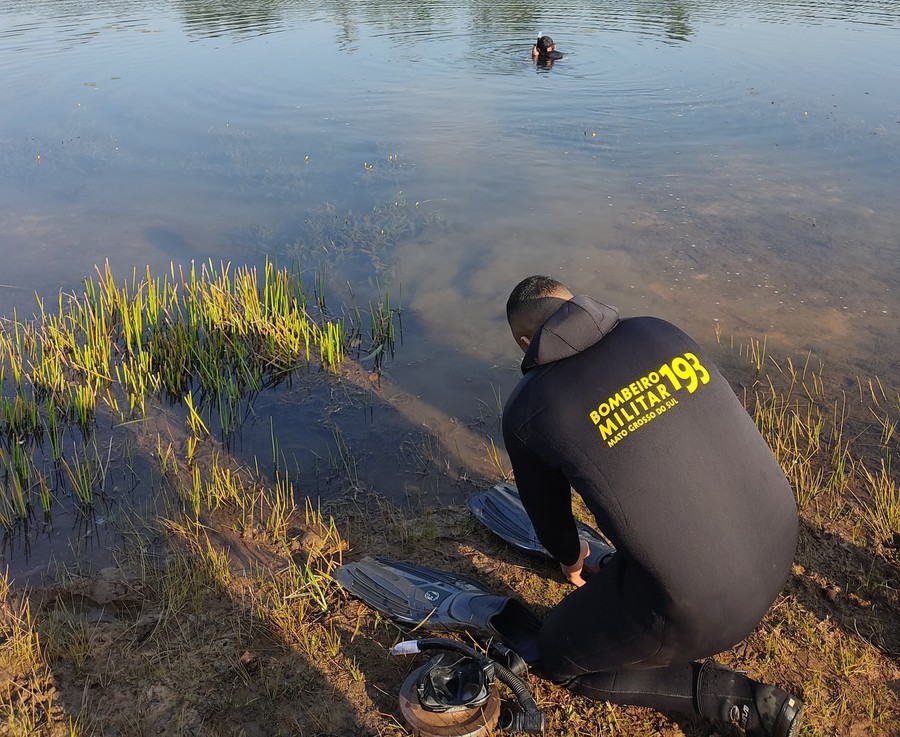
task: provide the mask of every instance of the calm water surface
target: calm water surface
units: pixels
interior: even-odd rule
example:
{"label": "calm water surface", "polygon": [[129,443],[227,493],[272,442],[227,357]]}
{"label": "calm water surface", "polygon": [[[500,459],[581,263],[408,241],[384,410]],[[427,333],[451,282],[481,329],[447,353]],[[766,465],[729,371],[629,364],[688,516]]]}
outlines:
{"label": "calm water surface", "polygon": [[[517,356],[503,320],[503,302],[514,283],[530,273],[546,272],[631,314],[655,314],[673,320],[710,346],[717,321],[724,336],[767,337],[769,353],[801,359],[810,351],[841,377],[878,375],[891,387],[900,383],[897,324],[900,241],[900,8],[896,2],[576,2],[410,2],[122,0],[6,0],[0,8],[0,315],[31,313],[35,297],[73,289],[107,259],[118,273],[199,259],[257,264],[268,256],[297,259],[311,275],[324,266],[339,301],[349,279],[364,296],[377,284],[403,299],[405,345],[388,371],[406,432],[378,432],[386,447],[407,442],[410,428],[442,437],[496,414],[496,398],[515,385]],[[296,454],[315,446],[321,457],[331,436],[311,414],[272,407]],[[530,44],[539,32],[550,33],[567,57],[550,68],[537,68],[529,58]],[[353,420],[358,448],[366,448],[373,426]],[[389,494],[394,465],[369,482]]]}

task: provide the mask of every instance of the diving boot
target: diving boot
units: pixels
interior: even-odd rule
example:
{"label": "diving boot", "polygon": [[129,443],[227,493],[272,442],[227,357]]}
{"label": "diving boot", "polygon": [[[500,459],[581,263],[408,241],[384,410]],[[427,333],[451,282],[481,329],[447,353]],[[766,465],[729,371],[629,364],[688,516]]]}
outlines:
{"label": "diving boot", "polygon": [[702,716],[736,726],[748,737],[796,737],[802,718],[803,703],[800,699],[777,687],[751,680],[743,674],[716,664],[707,660],[699,668],[695,683],[695,707]]}
{"label": "diving boot", "polygon": [[800,699],[777,687],[752,681],[753,685],[754,699],[759,725],[756,731],[746,730],[747,737],[795,737],[802,721],[803,703]]}

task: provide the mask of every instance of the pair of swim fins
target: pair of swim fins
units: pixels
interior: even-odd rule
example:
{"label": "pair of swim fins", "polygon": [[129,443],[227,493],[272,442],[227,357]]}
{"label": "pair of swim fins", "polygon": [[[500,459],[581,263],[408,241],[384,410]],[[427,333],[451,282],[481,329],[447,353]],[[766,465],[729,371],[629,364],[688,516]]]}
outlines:
{"label": "pair of swim fins", "polygon": [[[498,639],[516,652],[529,664],[537,661],[536,637],[541,623],[519,600],[490,593],[477,581],[467,576],[377,557],[369,557],[339,567],[334,574],[335,578],[348,592],[395,621],[430,630],[475,630]],[[539,542],[514,486],[503,483],[469,498],[469,510],[490,529],[513,546],[530,553],[549,555]],[[579,536],[591,546],[591,555],[600,562],[615,551],[591,527],[579,524]]]}

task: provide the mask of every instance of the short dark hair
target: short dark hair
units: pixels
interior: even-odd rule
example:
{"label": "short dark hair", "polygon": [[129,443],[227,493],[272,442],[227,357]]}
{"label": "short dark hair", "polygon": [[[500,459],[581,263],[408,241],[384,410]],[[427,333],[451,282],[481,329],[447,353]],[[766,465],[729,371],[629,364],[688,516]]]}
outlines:
{"label": "short dark hair", "polygon": [[548,297],[565,288],[561,283],[551,277],[540,275],[534,275],[524,279],[517,284],[512,291],[506,303],[506,311],[508,320],[512,322],[513,315],[523,309],[527,302],[543,297]]}
{"label": "short dark hair", "polygon": [[536,45],[540,52],[546,52],[550,47],[555,45],[553,39],[547,35],[543,35],[538,38]]}
{"label": "short dark hair", "polygon": [[569,290],[559,282],[549,277],[537,275],[521,281],[513,290],[507,302],[507,319],[517,341],[523,336],[531,339],[544,322],[552,316],[571,296]]}

